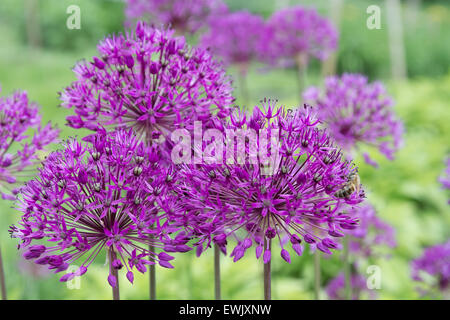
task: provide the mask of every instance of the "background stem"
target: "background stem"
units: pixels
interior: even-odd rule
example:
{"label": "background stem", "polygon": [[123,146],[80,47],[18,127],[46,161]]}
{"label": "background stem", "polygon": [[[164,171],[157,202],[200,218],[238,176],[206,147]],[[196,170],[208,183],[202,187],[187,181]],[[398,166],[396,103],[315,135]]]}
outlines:
{"label": "background stem", "polygon": [[321,279],[320,259],[320,254],[319,250],[315,250],[314,255],[314,288],[315,300],[320,300]]}
{"label": "background stem", "polygon": [[249,101],[249,94],[247,80],[247,72],[246,67],[242,66],[239,69],[238,74],[239,80],[240,92],[242,100],[242,106],[243,104],[246,108]]}
{"label": "background stem", "polygon": [[351,300],[352,298],[352,292],[350,274],[350,269],[349,252],[349,248],[348,237],[344,237],[343,241],[344,241],[343,255],[344,263],[345,284],[345,299],[347,300]]}
{"label": "background stem", "polygon": [[[264,299],[267,300],[271,300],[271,260],[268,261],[268,262],[264,264]],[[264,248],[266,251],[267,245],[267,238],[264,238]],[[268,243],[268,250],[271,250],[271,240],[269,240]]]}
{"label": "background stem", "polygon": [[109,261],[110,265],[111,273],[116,279],[116,286],[112,288],[113,298],[113,300],[120,300],[119,282],[118,271],[117,269],[112,266],[112,264],[115,259],[115,255],[113,249],[110,249],[109,252],[110,257]]}
{"label": "background stem", "polygon": [[304,54],[300,54],[296,57],[297,75],[298,83],[298,87],[299,103],[302,104],[303,98],[302,94],[305,88],[307,72],[307,58]]}
{"label": "background stem", "polygon": [[[150,300],[156,300],[156,264],[155,266],[154,264],[149,266],[149,290]],[[153,245],[149,245],[149,251],[153,253],[154,251],[154,247]]]}
{"label": "background stem", "polygon": [[220,249],[218,245],[214,243],[214,272],[215,292],[215,300],[221,300],[221,285],[220,264]]}
{"label": "background stem", "polygon": [[0,247],[0,280],[1,294],[2,300],[7,300],[6,286],[5,279],[3,264],[1,249],[1,245]]}

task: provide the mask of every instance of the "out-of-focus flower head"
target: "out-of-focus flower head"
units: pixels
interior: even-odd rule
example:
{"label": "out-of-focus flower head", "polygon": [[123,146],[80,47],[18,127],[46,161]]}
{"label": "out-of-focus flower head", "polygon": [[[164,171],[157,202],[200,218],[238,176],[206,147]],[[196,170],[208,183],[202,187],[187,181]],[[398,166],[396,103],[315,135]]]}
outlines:
{"label": "out-of-focus flower head", "polygon": [[349,242],[349,247],[352,252],[361,257],[368,257],[373,256],[376,248],[380,246],[386,246],[393,249],[397,244],[395,234],[395,229],[390,225],[379,218],[373,206],[366,202],[366,203],[359,207],[349,209],[348,214],[353,217],[359,219],[360,225],[357,229],[350,230],[346,233],[352,237]]}
{"label": "out-of-focus flower head", "polygon": [[436,290],[441,293],[448,292],[450,288],[450,241],[430,247],[425,249],[422,256],[412,261],[411,265],[412,273],[412,278],[416,281],[425,282],[427,277],[433,277],[433,283],[427,283],[431,286],[430,290]]}
{"label": "out-of-focus flower head", "polygon": [[[51,125],[50,121],[47,125],[42,126],[38,105],[28,100],[27,92],[18,91],[9,96],[0,97],[0,192],[3,199],[14,200],[19,190],[20,185],[24,183],[43,158],[46,151],[43,149],[48,145],[56,141],[59,134],[59,129]],[[28,134],[32,135],[31,139]]]}
{"label": "out-of-focus flower head", "polygon": [[[348,152],[358,150],[358,144],[363,144],[375,147],[391,161],[394,157],[394,153],[402,146],[403,124],[397,118],[393,110],[393,100],[387,95],[384,85],[379,82],[368,83],[367,77],[360,74],[344,74],[340,76],[330,76],[325,81],[325,87],[323,91],[316,87],[309,88],[302,94],[305,101],[318,107],[319,117],[325,124],[338,143]],[[376,166],[378,165],[365,152],[364,157],[367,163]]]}
{"label": "out-of-focus flower head", "polygon": [[315,9],[296,6],[282,9],[274,13],[269,19],[267,23],[267,30],[265,34],[267,38],[265,42],[266,47],[265,52],[266,59],[273,63],[279,62],[284,60],[291,61],[295,61],[301,57],[307,61],[312,57],[322,60],[326,59],[328,55],[337,48],[338,33],[335,27],[325,18],[319,15]]}
{"label": "out-of-focus flower head", "polygon": [[218,16],[210,22],[208,31],[202,35],[200,42],[203,47],[210,48],[213,54],[220,57],[228,64],[239,64],[245,73],[248,64],[254,60],[259,58],[263,49],[263,43],[265,28],[265,23],[262,17],[258,15],[252,14],[246,11],[241,11],[219,16]]}
{"label": "out-of-focus flower head", "polygon": [[166,25],[176,30],[179,34],[194,33],[207,24],[207,22],[218,16],[228,12],[228,8],[222,0],[127,0],[126,14],[127,18],[127,25],[131,24],[138,19],[146,19],[154,25]]}
{"label": "out-of-focus flower head", "polygon": [[[367,298],[371,300],[376,299],[376,291],[368,289],[366,280],[363,275],[357,274],[351,274],[350,280],[352,292],[351,296],[352,300],[359,300],[362,298]],[[333,300],[346,300],[345,289],[345,277],[343,272],[336,277],[331,280],[326,287],[326,291],[329,298]]]}
{"label": "out-of-focus flower head", "polygon": [[[344,208],[357,205],[363,200],[364,192],[359,189],[343,198],[335,194],[348,183],[348,176],[357,170],[351,163],[342,159],[341,152],[325,132],[317,128],[318,122],[308,106],[294,111],[277,106],[275,101],[263,99],[261,107],[256,106],[252,114],[246,114],[240,111],[233,113],[228,124],[218,131],[226,134],[222,149],[216,144],[215,155],[223,153],[222,161],[206,161],[201,164],[184,164],[179,171],[185,181],[183,193],[189,196],[179,199],[184,202],[185,214],[191,222],[188,233],[198,236],[197,254],[214,242],[226,253],[227,238],[238,239],[237,244],[231,254],[235,262],[243,257],[248,248],[255,246],[257,259],[262,255],[265,263],[270,262],[272,251],[270,244],[272,239],[280,242],[282,258],[290,263],[289,245],[300,256],[303,250],[303,241],[330,255],[338,243],[331,238],[344,236],[344,230],[357,228],[357,220],[343,213]],[[212,152],[209,144],[204,151]]]}
{"label": "out-of-focus flower head", "polygon": [[91,62],[84,61],[77,64],[74,69],[78,79],[61,93],[62,106],[74,109],[75,115],[67,117],[68,125],[74,128],[85,128],[96,131],[103,127],[107,129],[116,128],[132,128],[144,142],[159,141],[177,128],[189,126],[194,120],[207,121],[214,115],[220,118],[228,115],[232,101],[230,80],[221,65],[205,50],[197,48],[189,48],[182,37],[174,38],[172,30],[158,30],[139,21],[134,31],[105,38],[98,46],[99,56],[93,58]]}
{"label": "out-of-focus flower head", "polygon": [[[173,259],[167,252],[188,250],[187,242],[177,228],[168,224],[165,214],[160,213],[161,204],[172,196],[165,186],[167,182],[166,168],[159,168],[157,149],[146,145],[138,140],[131,129],[115,131],[111,133],[100,132],[90,137],[90,143],[80,143],[74,139],[66,140],[62,150],[51,153],[40,170],[38,177],[28,182],[22,189],[18,208],[23,214],[19,223],[10,229],[11,236],[20,239],[19,247],[25,250],[24,257],[57,272],[65,271],[73,262],[80,266],[76,271],[66,273],[60,280],[65,281],[84,274],[99,254],[104,251],[108,252],[110,273],[108,279],[109,284],[114,287],[118,281],[111,270],[125,268],[128,281],[133,282],[135,270],[144,273],[148,265],[158,263],[164,267],[173,268],[169,261]],[[155,252],[149,251],[149,244],[155,248]]]}

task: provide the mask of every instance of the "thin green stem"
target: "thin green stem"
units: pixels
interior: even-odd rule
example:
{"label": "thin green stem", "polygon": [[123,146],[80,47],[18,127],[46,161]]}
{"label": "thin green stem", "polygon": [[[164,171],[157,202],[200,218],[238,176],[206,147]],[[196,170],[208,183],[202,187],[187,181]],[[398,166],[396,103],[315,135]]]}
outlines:
{"label": "thin green stem", "polygon": [[242,104],[247,107],[248,101],[249,103],[249,94],[247,80],[247,72],[245,68],[246,67],[241,67],[239,71],[238,72],[239,81],[240,91],[242,99]]}
{"label": "thin green stem", "polygon": [[[267,300],[271,300],[271,260],[268,261],[268,262],[264,264],[264,299]],[[267,239],[265,236],[264,241],[264,249],[267,250],[267,245],[269,252],[271,249],[271,239],[270,239],[267,244]]]}
{"label": "thin green stem", "polygon": [[215,293],[215,300],[221,300],[221,285],[220,264],[220,249],[218,245],[214,243],[214,273]]}
{"label": "thin green stem", "polygon": [[320,300],[321,280],[321,273],[320,262],[321,258],[319,249],[314,252],[314,288],[315,300]]}
{"label": "thin green stem", "polygon": [[6,286],[5,279],[3,264],[1,249],[1,246],[0,248],[0,280],[1,294],[2,300],[7,300]]}
{"label": "thin green stem", "polygon": [[348,239],[346,236],[343,240],[344,243],[343,248],[344,269],[345,279],[345,296],[346,300],[351,300],[352,298],[351,277],[351,267],[349,259],[349,246]]}
{"label": "thin green stem", "polygon": [[305,87],[307,75],[307,60],[306,56],[302,55],[300,55],[296,58],[297,74],[298,91],[299,99],[299,103],[301,104],[303,100],[303,98],[302,94]]}
{"label": "thin green stem", "polygon": [[[153,264],[149,266],[149,292],[150,300],[156,300],[156,266],[157,265]],[[153,245],[149,245],[149,250],[150,252],[154,252],[155,249]]]}
{"label": "thin green stem", "polygon": [[116,286],[112,288],[113,300],[120,300],[119,281],[118,273],[118,269],[114,268],[112,265],[112,264],[115,259],[115,254],[113,250],[109,250],[109,254],[110,266],[111,274],[115,277],[116,281]]}

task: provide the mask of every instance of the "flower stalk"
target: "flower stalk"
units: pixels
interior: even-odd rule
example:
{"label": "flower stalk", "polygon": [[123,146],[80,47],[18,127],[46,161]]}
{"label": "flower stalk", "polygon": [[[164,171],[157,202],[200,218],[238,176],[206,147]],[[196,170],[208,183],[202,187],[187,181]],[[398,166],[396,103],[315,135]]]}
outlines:
{"label": "flower stalk", "polygon": [[344,241],[343,257],[344,261],[344,265],[345,285],[345,299],[347,300],[351,300],[352,296],[351,279],[351,271],[350,269],[351,267],[349,259],[349,241],[347,237],[344,237],[343,241]]}
{"label": "flower stalk", "polygon": [[302,53],[301,53],[296,56],[297,78],[298,76],[298,89],[300,101],[300,104],[302,101],[302,94],[305,87],[307,72],[307,66],[308,58],[306,54]]}
{"label": "flower stalk", "polygon": [[1,294],[2,300],[7,300],[7,296],[5,278],[3,264],[1,249],[1,246],[0,248],[0,284]]}
{"label": "flower stalk", "polygon": [[315,300],[320,300],[321,279],[320,260],[320,253],[317,249],[314,254],[314,288]]}
{"label": "flower stalk", "polygon": [[221,284],[220,263],[220,249],[218,245],[214,243],[214,273],[215,293],[215,300],[221,300]]}
{"label": "flower stalk", "polygon": [[247,67],[242,65],[239,69],[238,74],[239,80],[240,92],[242,100],[242,104],[247,107],[249,100],[249,95],[247,79]]}
{"label": "flower stalk", "polygon": [[116,285],[112,286],[112,290],[113,300],[120,300],[119,282],[118,273],[118,269],[113,266],[113,260],[114,262],[116,258],[114,250],[112,248],[109,250],[110,268],[111,274],[115,279],[115,284]]}
{"label": "flower stalk", "polygon": [[[156,300],[156,266],[154,265],[150,265],[149,268],[149,292],[150,300]],[[150,252],[154,252],[154,247],[155,246],[151,245],[149,247]]]}
{"label": "flower stalk", "polygon": [[[264,299],[267,300],[271,300],[271,259],[265,263],[264,264]],[[271,239],[267,240],[265,237],[264,242],[264,247],[268,249],[267,250],[271,251]]]}

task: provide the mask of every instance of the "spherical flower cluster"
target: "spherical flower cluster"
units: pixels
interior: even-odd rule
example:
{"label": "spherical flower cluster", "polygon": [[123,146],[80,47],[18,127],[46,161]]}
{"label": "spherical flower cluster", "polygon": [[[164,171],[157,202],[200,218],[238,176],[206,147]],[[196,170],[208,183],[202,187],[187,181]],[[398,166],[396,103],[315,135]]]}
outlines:
{"label": "spherical flower cluster", "polygon": [[[165,252],[186,251],[191,249],[186,245],[188,240],[173,227],[168,224],[165,215],[160,213],[161,205],[172,196],[165,186],[169,179],[164,170],[159,167],[157,149],[139,142],[132,131],[121,130],[110,133],[98,133],[90,137],[90,143],[80,143],[73,139],[69,140],[63,145],[63,149],[50,154],[40,170],[38,177],[28,182],[23,188],[18,208],[24,214],[18,225],[11,227],[11,235],[21,240],[20,247],[25,249],[24,257],[57,272],[65,271],[73,262],[80,266],[75,272],[69,272],[62,276],[61,281],[67,281],[84,274],[99,254],[103,251],[108,252],[110,272],[108,279],[109,284],[115,288],[117,281],[112,269],[126,268],[128,281],[133,282],[135,269],[144,274],[148,265],[158,262],[162,267],[173,268],[169,261],[174,258]],[[155,250],[149,251],[150,244]]]}
{"label": "spherical flower cluster", "polygon": [[217,17],[210,22],[208,32],[202,35],[200,41],[203,46],[211,49],[214,54],[221,57],[227,64],[238,64],[245,72],[250,62],[260,57],[263,45],[262,41],[265,28],[265,23],[262,17],[250,13],[246,11],[240,11]]}
{"label": "spherical flower cluster", "polygon": [[209,120],[213,114],[219,117],[227,117],[232,100],[230,80],[221,65],[212,58],[205,50],[193,48],[189,49],[182,38],[173,38],[173,31],[159,30],[138,22],[135,31],[106,38],[98,45],[99,57],[93,57],[92,62],[81,62],[73,69],[79,79],[61,93],[62,106],[75,109],[75,115],[67,117],[68,125],[75,128],[86,128],[92,130],[97,130],[102,127],[109,129],[116,127],[133,129],[143,141],[155,141],[166,136],[177,128],[186,126],[195,120]]}
{"label": "spherical flower cluster", "polygon": [[127,24],[131,24],[134,20],[139,19],[148,18],[151,23],[155,25],[164,25],[169,26],[181,34],[190,33],[194,33],[206,24],[211,19],[221,14],[226,14],[228,10],[227,6],[220,0],[126,0],[126,8]]}
{"label": "spherical flower cluster", "polygon": [[[28,178],[30,174],[40,162],[44,153],[44,148],[51,143],[56,141],[59,133],[58,129],[49,124],[42,126],[38,105],[29,101],[26,92],[16,92],[10,96],[0,98],[0,192],[3,199],[14,200],[19,190],[19,186]],[[28,134],[30,129],[34,130],[33,137],[29,140]]]}
{"label": "spherical flower cluster", "polygon": [[367,203],[357,208],[352,208],[346,212],[351,216],[359,219],[360,224],[358,228],[347,232],[352,237],[349,243],[350,250],[357,255],[363,257],[369,257],[374,255],[374,250],[380,246],[385,246],[393,248],[397,245],[395,234],[395,230],[392,226],[380,219],[372,205]]}
{"label": "spherical flower cluster", "polygon": [[411,265],[412,269],[412,278],[417,281],[424,281],[424,274],[434,277],[436,289],[440,290],[442,292],[450,289],[450,240],[445,243],[430,247],[425,250],[422,256],[412,261]]}
{"label": "spherical flower cluster", "polygon": [[[357,220],[343,213],[344,209],[358,204],[363,200],[364,194],[362,190],[340,197],[335,194],[348,183],[348,176],[356,170],[352,164],[342,159],[341,152],[333,143],[327,133],[317,128],[318,122],[307,105],[304,109],[290,110],[276,106],[276,102],[264,100],[261,107],[256,107],[251,115],[239,111],[231,115],[230,122],[218,131],[228,133],[223,147],[224,152],[223,163],[186,164],[179,170],[184,177],[184,193],[190,196],[179,199],[185,202],[185,214],[192,221],[189,232],[199,237],[197,253],[201,253],[204,244],[208,247],[214,241],[224,252],[228,238],[238,239],[237,244],[231,254],[235,262],[243,257],[247,249],[255,245],[257,259],[262,255],[265,263],[271,260],[271,239],[280,241],[282,258],[290,263],[290,255],[286,247],[286,240],[298,255],[302,254],[302,242],[307,243],[330,255],[337,246],[337,242],[331,238],[344,236],[344,230],[357,228]],[[250,139],[245,143],[245,137]]]}
{"label": "spherical flower cluster", "polygon": [[295,6],[279,10],[270,17],[267,23],[266,42],[265,40],[267,58],[273,62],[285,59],[290,60],[297,60],[301,56],[307,60],[312,57],[322,60],[326,58],[337,46],[338,33],[334,26],[325,18],[320,16],[315,9],[310,9],[299,6]]}
{"label": "spherical flower cluster", "polygon": [[[402,144],[403,124],[397,118],[393,110],[393,101],[387,94],[383,85],[379,82],[369,83],[365,76],[358,74],[344,74],[340,77],[336,76],[328,77],[325,82],[325,88],[323,92],[317,87],[312,87],[306,90],[303,95],[306,102],[317,106],[320,119],[324,122],[337,142],[348,152],[356,150],[359,143],[377,147],[388,159],[393,160],[394,152],[400,148]],[[369,158],[369,154],[364,154],[365,159],[369,164],[377,166],[375,162]]]}
{"label": "spherical flower cluster", "polygon": [[[363,275],[357,274],[353,274],[350,278],[352,292],[351,296],[352,300],[359,300],[363,297],[366,297],[372,300],[376,298],[375,290],[370,290],[367,286],[366,280]],[[345,291],[345,277],[343,272],[336,277],[331,280],[326,287],[326,291],[329,298],[333,300],[346,300]]]}

